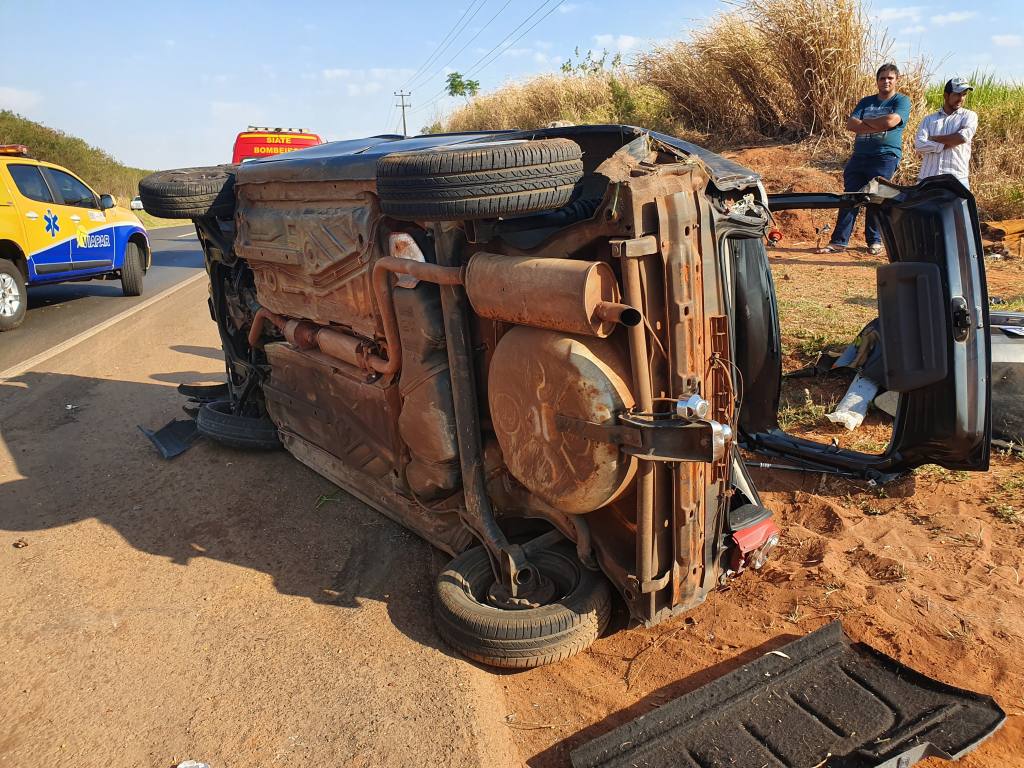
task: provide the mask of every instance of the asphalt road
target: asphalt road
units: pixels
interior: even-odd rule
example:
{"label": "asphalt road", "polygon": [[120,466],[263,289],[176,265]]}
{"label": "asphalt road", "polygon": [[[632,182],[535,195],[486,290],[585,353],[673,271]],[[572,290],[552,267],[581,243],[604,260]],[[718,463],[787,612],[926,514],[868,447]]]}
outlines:
{"label": "asphalt road", "polygon": [[145,276],[143,296],[139,297],[124,297],[120,281],[98,280],[34,287],[29,288],[29,307],[27,317],[20,328],[0,335],[0,371],[4,371],[69,339],[173,286],[203,270],[203,256],[196,239],[193,225],[189,223],[181,226],[151,230],[149,234],[154,263]]}

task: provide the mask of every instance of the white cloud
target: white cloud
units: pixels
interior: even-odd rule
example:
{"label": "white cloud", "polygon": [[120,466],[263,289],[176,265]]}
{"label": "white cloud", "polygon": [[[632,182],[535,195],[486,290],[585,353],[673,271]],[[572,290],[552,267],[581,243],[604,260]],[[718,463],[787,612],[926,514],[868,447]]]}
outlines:
{"label": "white cloud", "polygon": [[348,96],[355,97],[365,95],[372,95],[382,90],[382,85],[380,82],[370,81],[363,83],[350,83],[346,84],[346,91]]}
{"label": "white cloud", "polygon": [[579,4],[573,3],[565,3],[558,8],[559,13],[563,14],[567,14],[575,11],[580,8]]}
{"label": "white cloud", "polygon": [[1021,35],[1013,34],[1005,34],[1001,35],[994,35],[991,37],[993,44],[999,47],[1019,47],[1024,43],[1024,39]]}
{"label": "white cloud", "polygon": [[23,112],[31,109],[37,105],[42,101],[41,95],[34,91],[24,90],[6,86],[0,86],[0,108],[8,109],[16,112]]}
{"label": "white cloud", "polygon": [[914,35],[921,34],[927,31],[927,28],[923,25],[918,24],[916,25],[910,26],[904,29],[899,32],[900,35]]}
{"label": "white cloud", "polygon": [[933,23],[940,26],[950,24],[959,23],[977,16],[977,13],[973,11],[958,11],[937,15],[932,18]]}
{"label": "white cloud", "polygon": [[882,22],[906,20],[916,23],[921,20],[923,13],[927,8],[923,6],[907,6],[903,7],[898,7],[882,8],[873,14],[874,18]]}
{"label": "white cloud", "polygon": [[321,73],[324,78],[329,80],[338,79],[350,79],[353,73],[353,70],[345,68],[331,68],[327,69],[323,69]]}
{"label": "white cloud", "polygon": [[626,53],[639,46],[644,42],[643,38],[624,34],[619,35],[607,34],[600,34],[593,37],[595,44],[603,49],[606,49],[613,53]]}
{"label": "white cloud", "polygon": [[381,83],[404,80],[413,74],[414,70],[407,68],[379,68],[361,69],[339,68],[328,68],[321,70],[321,76],[326,80],[336,80],[359,83],[372,82]]}

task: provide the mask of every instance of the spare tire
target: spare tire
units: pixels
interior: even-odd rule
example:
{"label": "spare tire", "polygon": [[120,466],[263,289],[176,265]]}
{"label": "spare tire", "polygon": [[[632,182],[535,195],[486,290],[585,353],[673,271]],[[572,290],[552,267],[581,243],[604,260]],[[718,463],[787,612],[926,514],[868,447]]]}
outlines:
{"label": "spare tire", "polygon": [[145,210],[152,215],[163,218],[182,218],[187,219],[208,216],[227,218],[233,217],[235,207],[235,173],[238,168],[237,164],[169,170],[152,173],[139,182],[139,192]]}
{"label": "spare tire", "polygon": [[275,450],[281,447],[277,428],[266,415],[258,416],[236,415],[232,413],[232,404],[228,399],[204,403],[199,410],[196,417],[196,425],[199,433],[217,442],[232,447],[253,450]]}
{"label": "spare tire", "polygon": [[611,595],[608,582],[602,573],[582,568],[574,547],[559,545],[530,555],[530,562],[555,584],[556,596],[552,602],[541,606],[518,609],[503,609],[489,603],[487,595],[495,580],[487,553],[482,547],[472,548],[453,560],[438,577],[435,589],[435,622],[440,635],[452,647],[469,658],[494,667],[517,669],[533,668],[562,660],[583,651],[595,641],[608,623],[611,609]]}
{"label": "spare tire", "polygon": [[583,176],[582,152],[578,144],[568,139],[559,138],[522,142],[497,142],[468,147],[400,153],[385,156],[377,164],[377,186],[383,212],[393,218],[420,221],[466,220],[517,216],[560,208],[568,203]]}

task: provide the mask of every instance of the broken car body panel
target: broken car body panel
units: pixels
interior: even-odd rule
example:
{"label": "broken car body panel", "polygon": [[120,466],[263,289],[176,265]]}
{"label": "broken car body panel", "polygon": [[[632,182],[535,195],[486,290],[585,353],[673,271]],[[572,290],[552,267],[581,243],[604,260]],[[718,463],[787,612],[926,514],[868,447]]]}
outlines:
{"label": "broken car body panel", "polygon": [[881,456],[826,446],[784,434],[778,427],[777,414],[781,368],[777,310],[766,253],[760,244],[746,244],[746,262],[737,266],[737,326],[738,364],[744,369],[750,395],[745,401],[739,425],[747,445],[756,452],[787,457],[810,467],[848,471],[880,481],[926,463],[935,463],[950,469],[987,470],[988,466],[991,426],[990,340],[988,334],[988,302],[977,212],[972,195],[954,177],[935,177],[913,187],[900,187],[880,179],[852,194],[794,193],[768,196],[771,210],[868,205],[878,218],[891,264],[878,269],[878,302],[886,380],[878,384],[901,395],[890,444]]}

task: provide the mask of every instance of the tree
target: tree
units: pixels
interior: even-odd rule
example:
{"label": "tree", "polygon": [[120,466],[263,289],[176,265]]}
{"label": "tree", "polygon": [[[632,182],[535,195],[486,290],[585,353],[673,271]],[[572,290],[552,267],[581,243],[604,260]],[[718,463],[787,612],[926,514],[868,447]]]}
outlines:
{"label": "tree", "polygon": [[476,96],[479,90],[480,84],[478,80],[466,79],[460,72],[453,72],[448,74],[447,79],[447,91],[450,96],[463,96],[468,103],[470,97]]}

